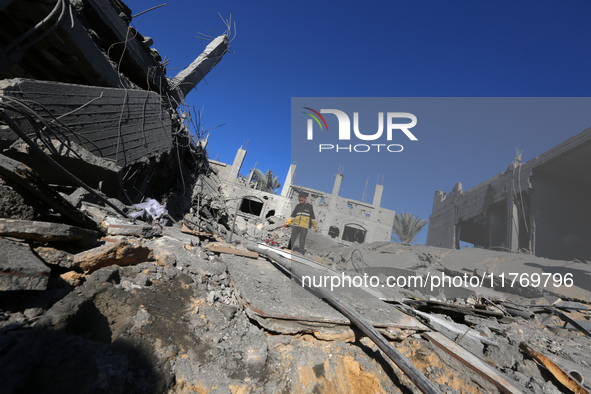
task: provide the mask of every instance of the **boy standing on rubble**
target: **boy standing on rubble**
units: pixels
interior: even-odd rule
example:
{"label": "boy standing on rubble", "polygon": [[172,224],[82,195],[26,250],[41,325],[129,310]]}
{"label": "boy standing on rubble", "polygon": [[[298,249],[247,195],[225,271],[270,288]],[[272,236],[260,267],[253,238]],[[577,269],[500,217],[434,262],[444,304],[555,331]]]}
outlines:
{"label": "boy standing on rubble", "polygon": [[[305,244],[308,230],[312,225],[317,233],[318,231],[318,227],[315,220],[315,216],[312,205],[306,202],[308,194],[305,192],[301,192],[298,198],[299,204],[296,205],[291,215],[291,216],[283,227],[288,227],[293,221],[293,226],[291,236],[291,245],[292,251],[301,253],[303,256],[305,253]],[[296,241],[299,236],[299,249],[296,245]]]}

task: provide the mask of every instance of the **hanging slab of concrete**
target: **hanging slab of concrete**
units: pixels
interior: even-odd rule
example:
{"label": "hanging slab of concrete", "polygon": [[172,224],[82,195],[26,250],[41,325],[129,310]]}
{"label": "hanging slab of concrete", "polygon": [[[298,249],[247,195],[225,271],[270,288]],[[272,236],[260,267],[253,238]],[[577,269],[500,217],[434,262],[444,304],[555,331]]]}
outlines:
{"label": "hanging slab of concrete", "polygon": [[[265,327],[276,332],[292,333],[301,332],[315,332],[350,326],[349,320],[322,300],[317,298],[292,280],[276,266],[265,260],[256,260],[226,255],[225,260],[228,264],[228,269],[249,315]],[[428,329],[414,318],[403,313],[392,306],[387,304],[359,289],[350,288],[338,295],[373,324],[376,328],[380,328],[385,335],[396,336],[403,329],[426,331]]]}
{"label": "hanging slab of concrete", "polygon": [[[580,299],[591,303],[591,265],[575,261],[552,260],[525,254],[510,253],[471,248],[454,251],[443,258],[442,263],[446,270],[447,275],[462,276],[466,274],[470,275],[475,272],[485,276],[484,286],[490,287],[490,277],[493,276],[493,288],[498,291],[533,298],[540,297],[545,293],[565,298]],[[534,278],[540,277],[542,282],[536,287],[532,281],[532,274]],[[572,278],[572,286],[565,285],[565,278]],[[556,286],[560,280],[562,280],[562,285]],[[504,274],[504,283],[500,282]],[[516,281],[512,281],[517,273]]]}
{"label": "hanging slab of concrete", "polygon": [[[10,79],[0,81],[0,98],[4,104],[13,105],[9,97],[21,100],[27,100],[46,107],[64,126],[58,128],[50,116],[37,105],[32,105],[34,110],[59,131],[58,135],[62,140],[71,141],[83,147],[94,155],[114,161],[117,165],[123,167],[168,151],[172,148],[172,129],[170,116],[159,95],[154,92],[139,90],[110,88],[23,79]],[[13,112],[7,112],[22,127],[29,136],[34,137],[36,132],[25,118]],[[0,130],[0,144],[12,143],[18,139],[13,132]]]}
{"label": "hanging slab of concrete", "polygon": [[0,276],[0,291],[42,290],[46,290],[50,272],[50,269],[39,260],[33,253],[28,245],[0,238]]}
{"label": "hanging slab of concrete", "polygon": [[[39,147],[55,161],[85,183],[109,195],[114,195],[122,186],[120,171],[123,169],[112,160],[103,158],[95,155],[73,141],[63,141],[53,138],[45,141]],[[78,186],[72,183],[71,178],[61,172],[57,171],[51,166],[47,166],[45,161],[25,141],[17,140],[4,153],[9,157],[25,164],[32,168],[47,182],[53,184]]]}

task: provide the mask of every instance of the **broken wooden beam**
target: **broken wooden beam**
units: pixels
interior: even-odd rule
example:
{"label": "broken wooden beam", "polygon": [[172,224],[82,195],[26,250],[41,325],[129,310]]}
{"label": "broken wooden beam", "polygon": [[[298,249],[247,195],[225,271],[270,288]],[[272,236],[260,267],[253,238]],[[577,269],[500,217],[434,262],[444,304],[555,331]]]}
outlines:
{"label": "broken wooden beam", "polygon": [[153,259],[153,251],[138,241],[132,240],[124,240],[115,244],[108,244],[86,251],[74,255],[73,260],[73,265],[82,269],[87,273],[92,272],[101,268],[112,265],[125,266],[138,264]]}
{"label": "broken wooden beam", "polygon": [[588,394],[588,391],[581,387],[577,381],[572,378],[552,361],[547,357],[540,353],[532,349],[523,341],[519,346],[520,349],[535,360],[540,363],[562,384],[568,389],[572,392],[576,394]]}

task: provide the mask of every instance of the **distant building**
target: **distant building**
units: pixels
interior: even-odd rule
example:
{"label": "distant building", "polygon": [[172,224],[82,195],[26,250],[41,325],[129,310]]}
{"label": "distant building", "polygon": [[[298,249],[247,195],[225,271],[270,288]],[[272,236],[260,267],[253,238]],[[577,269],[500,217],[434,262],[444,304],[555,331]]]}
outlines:
{"label": "distant building", "polygon": [[345,243],[366,243],[380,241],[390,242],[395,211],[390,210],[380,207],[383,190],[383,185],[377,184],[375,188],[373,200],[371,204],[338,196],[343,175],[337,173],[331,194],[301,186],[293,185],[293,178],[296,166],[291,164],[280,194],[278,195],[254,189],[238,175],[246,154],[246,150],[239,148],[232,165],[210,160],[211,167],[216,170],[224,188],[224,192],[228,200],[236,200],[239,215],[261,220],[273,216],[285,218],[290,216],[292,207],[298,203],[297,198],[300,190],[309,193],[308,202],[312,204],[317,217],[320,233]]}
{"label": "distant building", "polygon": [[457,249],[461,240],[481,247],[515,252],[525,251],[537,256],[565,260],[591,260],[591,127],[523,165],[518,159],[505,171],[465,192],[459,182],[448,194],[436,191],[428,229],[427,245]]}

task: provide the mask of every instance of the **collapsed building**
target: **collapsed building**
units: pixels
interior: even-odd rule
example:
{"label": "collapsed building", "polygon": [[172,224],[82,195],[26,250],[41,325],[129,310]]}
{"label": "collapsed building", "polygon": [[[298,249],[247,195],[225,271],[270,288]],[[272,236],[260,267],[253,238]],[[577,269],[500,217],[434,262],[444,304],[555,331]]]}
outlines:
{"label": "collapsed building", "polygon": [[[306,187],[293,184],[296,168],[296,164],[291,164],[282,187],[280,194],[276,194],[255,189],[251,179],[239,176],[247,151],[241,147],[237,152],[232,165],[212,160],[209,161],[212,168],[216,170],[223,186],[224,195],[228,201],[237,201],[236,213],[256,226],[275,216],[282,218],[289,217],[293,206],[297,204],[297,198],[300,192],[308,193],[308,202],[313,205],[317,220],[319,224],[319,232],[324,235],[344,244],[390,241],[395,212],[380,206],[384,185],[376,184],[372,204],[345,198],[339,196],[340,187],[344,176],[340,173],[336,174],[332,192],[328,193]],[[270,219],[277,226],[276,220]]]}
{"label": "collapsed building", "polygon": [[28,137],[36,140],[45,152],[82,182],[128,204],[138,202],[147,196],[162,196],[172,189],[189,189],[190,175],[206,165],[205,153],[190,134],[185,119],[191,115],[183,111],[183,99],[221,59],[227,50],[228,36],[224,34],[214,39],[193,63],[172,78],[166,78],[166,66],[157,50],[151,47],[153,39],[143,36],[129,24],[132,19],[131,10],[121,1],[59,1],[55,2],[3,1],[0,5],[0,20],[3,26],[0,38],[0,91],[5,124],[0,130],[0,146],[6,156],[20,161],[36,170],[47,182],[64,186],[78,186],[54,166],[48,166],[41,153],[29,154],[32,147],[13,130],[21,130]]}
{"label": "collapsed building", "polygon": [[455,249],[459,249],[461,240],[484,248],[526,253],[553,259],[590,261],[591,257],[591,225],[591,212],[588,207],[588,197],[591,190],[591,184],[588,176],[591,170],[591,129],[587,129],[526,163],[521,163],[519,157],[503,172],[466,191],[462,190],[461,183],[456,184],[450,193],[436,191],[433,203],[433,210],[429,220],[427,245]]}
{"label": "collapsed building", "polygon": [[[280,195],[255,190],[239,173],[246,151],[240,149],[232,166],[207,159],[206,142],[192,137],[184,122],[183,99],[226,52],[229,32],[214,39],[189,67],[170,80],[152,41],[129,25],[133,13],[119,0],[50,1],[0,0],[0,269],[0,377],[2,392],[218,393],[345,392],[555,393],[568,390],[578,393],[589,391],[591,298],[588,266],[581,262],[558,261],[473,248],[458,251],[389,243],[394,212],[380,207],[383,185],[376,185],[372,205],[338,196],[343,175],[337,174],[331,194],[293,184],[295,166],[291,166]],[[310,234],[310,259],[286,251],[287,230],[275,228],[290,211],[290,203],[301,190],[308,192],[318,213],[322,234]],[[369,273],[378,284],[313,295],[315,288],[305,287],[296,279],[313,271],[328,280],[363,277]],[[556,272],[549,286],[534,282],[514,287],[499,279],[513,269],[530,275]],[[455,286],[435,285],[435,280],[453,279],[465,279]],[[276,247],[263,242],[269,235],[280,233]],[[235,231],[229,220],[246,222],[245,231]],[[561,280],[574,273],[578,273],[570,287]],[[409,279],[390,287],[390,278]],[[472,287],[473,279],[486,284]]]}

